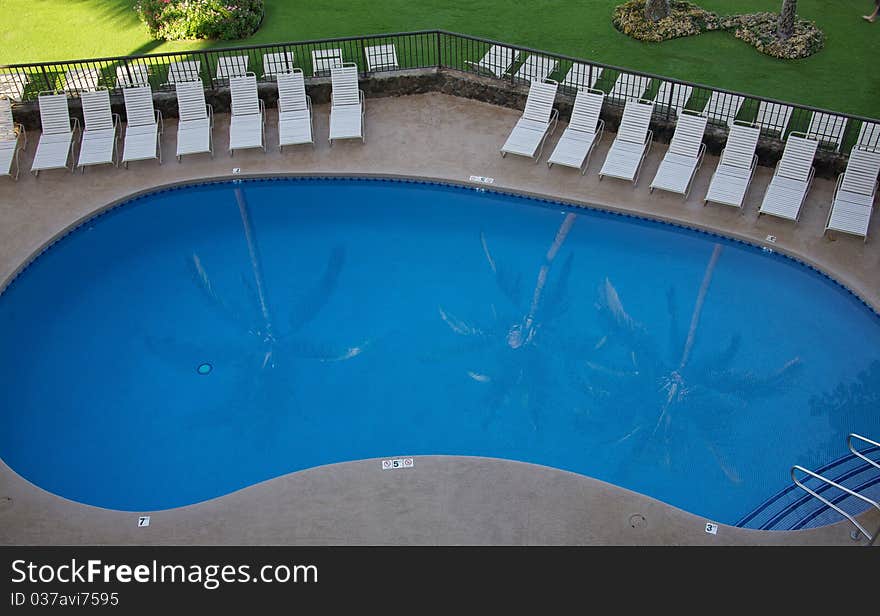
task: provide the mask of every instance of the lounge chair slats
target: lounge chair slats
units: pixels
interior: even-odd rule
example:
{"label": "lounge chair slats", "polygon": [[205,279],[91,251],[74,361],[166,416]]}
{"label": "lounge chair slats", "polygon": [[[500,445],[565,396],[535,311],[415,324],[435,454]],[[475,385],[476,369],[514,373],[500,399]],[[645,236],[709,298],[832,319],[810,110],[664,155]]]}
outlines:
{"label": "lounge chair slats", "polygon": [[559,83],[549,79],[542,82],[533,81],[530,86],[523,114],[514,127],[500,150],[503,157],[508,153],[524,156],[538,160],[547,136],[552,132],[557,120],[558,112],[553,106]]}
{"label": "lounge chair slats", "polygon": [[42,130],[32,164],[31,169],[36,175],[42,170],[68,167],[68,160],[72,152],[73,135],[78,123],[76,119],[71,120],[69,112],[67,94],[42,94],[38,96]]}
{"label": "lounge chair slats", "polygon": [[848,160],[846,169],[839,179],[824,231],[834,230],[862,237],[867,241],[868,229],[870,223],[880,170],[880,152],[853,147]]}
{"label": "lounge chair slats", "polygon": [[863,149],[880,150],[880,123],[862,122],[856,146]]}
{"label": "lounge chair slats", "polygon": [[813,112],[810,123],[806,133],[808,137],[815,138],[823,143],[834,145],[835,150],[839,151],[847,124],[848,118],[820,112]]}
{"label": "lounge chair slats", "polygon": [[310,100],[306,93],[303,71],[298,68],[288,72],[281,72],[277,74],[279,127],[279,144],[281,148],[286,145],[292,145],[308,143],[314,144]]}
{"label": "lounge chair slats", "polygon": [[203,85],[200,79],[176,83],[176,88],[178,107],[177,152],[178,161],[182,155],[209,152],[213,157],[212,134],[212,109],[205,101]]}
{"label": "lounge chair slats", "polygon": [[329,140],[331,145],[334,140],[359,138],[364,141],[365,137],[363,92],[359,89],[358,76],[358,66],[354,63],[345,63],[331,68],[331,95],[330,128]]}
{"label": "lounge chair slats", "polygon": [[651,83],[652,79],[648,77],[620,72],[612,89],[608,94],[608,98],[624,101],[632,99],[640,99]]}
{"label": "lounge chair slats", "polygon": [[253,72],[230,78],[231,107],[229,131],[229,149],[231,153],[238,149],[257,148],[265,148],[265,122],[264,105],[258,94],[256,76]]}
{"label": "lounge chair slats", "polygon": [[586,64],[574,62],[570,67],[560,85],[572,89],[590,89],[594,88],[595,84],[601,76],[603,68],[599,66],[591,66]]}
{"label": "lounge chair slats", "polygon": [[476,62],[466,61],[466,63],[478,70],[488,72],[499,78],[505,75],[519,56],[519,51],[502,45],[492,45],[480,60]]}
{"label": "lounge chair slats", "polygon": [[331,69],[338,66],[342,65],[343,61],[343,57],[342,50],[338,48],[330,49],[318,49],[312,50],[311,54],[312,58],[313,76],[327,76],[331,74]]}
{"label": "lounge chair slats", "polygon": [[373,72],[395,70],[399,68],[395,44],[383,44],[385,45],[366,46],[364,50],[368,71]]}
{"label": "lounge chair slats", "polygon": [[294,68],[294,53],[289,51],[287,52],[276,52],[263,54],[262,58],[263,66],[263,79],[274,79],[280,73],[288,72]]}
{"label": "lounge chair slats", "polygon": [[123,144],[122,162],[127,166],[129,161],[144,160],[158,158],[161,164],[160,137],[161,132],[160,123],[161,115],[154,109],[152,91],[149,85],[127,88],[123,90],[127,122]]}
{"label": "lounge chair slats", "polygon": [[742,208],[744,198],[752,179],[757,160],[755,153],[760,133],[760,128],[739,124],[733,124],[730,129],[726,145],[722,153],[715,171],[711,179],[704,203],[711,202]]}
{"label": "lounge chair slats", "polygon": [[776,103],[761,101],[759,105],[755,124],[767,131],[775,131],[783,135],[793,110],[792,106]]}
{"label": "lounge chair slats", "polygon": [[585,173],[588,158],[596,144],[601,138],[604,127],[604,121],[600,120],[600,115],[605,96],[603,92],[596,90],[587,90],[583,89],[578,91],[573,108],[571,118],[559,141],[548,159],[548,166],[555,164],[581,169]]}
{"label": "lounge chair slats", "polygon": [[653,180],[650,186],[651,190],[658,189],[679,193],[687,196],[694,176],[702,161],[705,147],[702,141],[708,120],[706,116],[689,113],[682,113],[678,118],[675,130],[668,149],[662,160]]}
{"label": "lounge chair slats", "polygon": [[642,164],[652,141],[653,135],[649,128],[651,116],[655,104],[651,101],[632,99],[626,102],[622,118],[617,134],[607,155],[599,174],[601,180],[605,175],[632,181],[635,185]]}
{"label": "lounge chair slats", "polygon": [[812,164],[819,141],[792,133],[788,137],[784,151],[765,194],[758,214],[767,214],[795,221],[799,219],[803,203],[812,181],[814,170]]}
{"label": "lounge chair slats", "polygon": [[0,96],[0,174],[17,179],[19,172],[20,140],[23,139],[26,146],[26,134],[23,127],[15,123],[13,118],[10,99],[5,96]]}
{"label": "lounge chair slats", "polygon": [[514,79],[531,82],[543,82],[551,74],[555,71],[558,64],[555,59],[535,54],[531,54],[526,59],[524,63],[519,67],[514,75]]}
{"label": "lounge chair slats", "polygon": [[655,98],[655,105],[662,108],[667,107],[671,108],[675,111],[676,115],[680,115],[682,111],[686,106],[690,98],[693,91],[692,86],[664,81],[661,85]]}
{"label": "lounge chair slats", "polygon": [[116,164],[116,158],[118,118],[111,110],[109,91],[105,90],[99,90],[88,92],[84,92],[80,95],[84,119],[84,125],[78,161],[78,166],[82,168],[89,165],[106,164]]}
{"label": "lounge chair slats", "polygon": [[745,97],[718,91],[713,91],[709,99],[706,103],[702,111],[706,114],[710,121],[720,123],[728,126],[732,126],[741,107]]}

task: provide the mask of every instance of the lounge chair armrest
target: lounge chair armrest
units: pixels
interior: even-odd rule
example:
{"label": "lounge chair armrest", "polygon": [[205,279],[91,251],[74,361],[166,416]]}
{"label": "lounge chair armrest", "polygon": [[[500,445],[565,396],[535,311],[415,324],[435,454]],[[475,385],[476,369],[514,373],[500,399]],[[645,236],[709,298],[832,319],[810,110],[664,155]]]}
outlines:
{"label": "lounge chair armrest", "polygon": [[705,154],[706,149],[706,145],[705,143],[701,143],[697,158],[697,167],[698,169],[701,165]]}
{"label": "lounge chair armrest", "polygon": [[164,122],[161,110],[157,110],[155,111],[156,119],[156,123],[158,124],[159,128],[159,132],[160,134],[164,132]]}
{"label": "lounge chair armrest", "polygon": [[815,167],[811,165],[810,170],[808,177],[807,183],[808,189],[811,184],[812,184],[814,177],[815,171]]}
{"label": "lounge chair armrest", "polygon": [[24,126],[18,122],[14,124],[19,135],[23,136],[23,143],[22,148],[26,150],[27,144],[27,134]]}
{"label": "lounge chair armrest", "polygon": [[653,131],[649,129],[647,132],[645,144],[646,144],[645,153],[644,151],[643,157],[647,155],[651,148],[653,140]]}
{"label": "lounge chair armrest", "polygon": [[206,107],[209,120],[209,125],[212,130],[214,126],[214,123],[213,108],[211,104],[206,104]]}
{"label": "lounge chair armrest", "polygon": [[549,133],[553,133],[557,125],[558,121],[559,112],[557,108],[552,108],[551,113],[549,125]]}
{"label": "lounge chair armrest", "polygon": [[80,129],[80,125],[79,120],[77,117],[73,117],[72,120],[72,125],[71,134],[73,134],[77,133]]}
{"label": "lounge chair armrest", "polygon": [[120,117],[118,113],[114,113],[112,114],[113,120],[114,131],[118,130],[118,127],[120,123]]}
{"label": "lounge chair armrest", "polygon": [[838,176],[836,182],[835,187],[832,198],[832,201],[836,200],[844,175],[842,171]]}
{"label": "lounge chair armrest", "polygon": [[365,97],[363,89],[359,89],[359,98],[362,109],[365,105]]}
{"label": "lounge chair armrest", "polygon": [[306,95],[307,107],[308,110],[311,116],[312,108],[312,101],[310,95]]}
{"label": "lounge chair armrest", "polygon": [[758,161],[758,157],[756,153],[753,157],[751,166],[750,171],[753,172],[756,168]]}

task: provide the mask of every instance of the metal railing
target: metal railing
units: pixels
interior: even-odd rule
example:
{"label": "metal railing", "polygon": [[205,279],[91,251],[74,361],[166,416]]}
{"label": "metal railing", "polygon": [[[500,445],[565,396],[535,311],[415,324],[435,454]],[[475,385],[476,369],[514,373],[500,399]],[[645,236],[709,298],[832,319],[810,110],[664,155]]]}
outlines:
{"label": "metal railing", "polygon": [[856,449],[853,443],[854,439],[859,440],[874,447],[880,448],[880,443],[854,433],[850,433],[847,438],[847,445],[852,454],[876,468],[880,469],[880,463],[870,459],[861,452]]}
{"label": "metal railing", "polygon": [[[794,483],[799,487],[821,501],[827,506],[831,508],[851,522],[869,541],[869,545],[873,545],[877,538],[878,532],[871,534],[849,513],[817,492],[808,487],[797,478],[796,471],[800,471],[824,483],[840,490],[862,501],[880,511],[880,504],[852,490],[803,467],[795,464],[791,469],[791,476]],[[854,534],[852,538],[858,538],[858,534]]]}
{"label": "metal railing", "polygon": [[607,93],[606,106],[623,107],[627,98],[646,98],[655,102],[655,118],[673,121],[684,108],[707,114],[712,124],[725,128],[736,120],[757,124],[767,138],[785,139],[790,132],[801,132],[818,139],[822,148],[846,154],[854,145],[880,150],[880,120],[771,99],[568,56],[440,30],[420,31],[191,51],[24,64],[0,65],[0,92],[16,101],[34,100],[41,91],[65,91],[73,98],[83,91],[102,86],[117,92],[131,84],[149,84],[155,89],[172,89],[176,80],[200,78],[208,89],[224,85],[230,75],[242,70],[254,71],[261,81],[271,81],[279,70],[298,66],[309,77],[324,77],[335,62],[356,62],[362,76],[411,69],[439,68],[479,74],[513,83],[551,77],[559,82],[562,95],[575,95],[577,88],[597,88]]}

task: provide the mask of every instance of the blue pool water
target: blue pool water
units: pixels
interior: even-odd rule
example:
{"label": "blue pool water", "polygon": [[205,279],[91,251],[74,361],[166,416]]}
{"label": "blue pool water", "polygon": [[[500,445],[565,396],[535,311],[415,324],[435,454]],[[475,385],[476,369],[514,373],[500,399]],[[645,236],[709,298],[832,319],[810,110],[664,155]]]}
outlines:
{"label": "blue pool water", "polygon": [[276,476],[328,463],[404,455],[455,454],[513,459],[573,471],[637,491],[720,522],[732,523],[788,483],[792,463],[814,468],[845,453],[848,432],[880,436],[880,319],[839,285],[794,261],[742,244],[653,222],[461,188],[402,182],[302,179],[201,185],[144,196],[93,220],[59,241],[24,271],[0,297],[0,375],[4,400],[0,418],[0,457],[37,486],[74,501],[123,510],[154,510],[201,502]]}

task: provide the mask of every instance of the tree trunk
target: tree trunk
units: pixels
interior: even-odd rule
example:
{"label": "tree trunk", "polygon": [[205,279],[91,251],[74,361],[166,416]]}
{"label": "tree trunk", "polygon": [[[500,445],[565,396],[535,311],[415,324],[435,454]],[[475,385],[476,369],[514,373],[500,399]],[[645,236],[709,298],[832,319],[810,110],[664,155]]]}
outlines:
{"label": "tree trunk", "polygon": [[646,0],[644,15],[646,20],[655,22],[670,15],[670,0]]}
{"label": "tree trunk", "polygon": [[797,0],[784,0],[778,22],[778,36],[780,40],[785,41],[793,34],[797,7]]}

